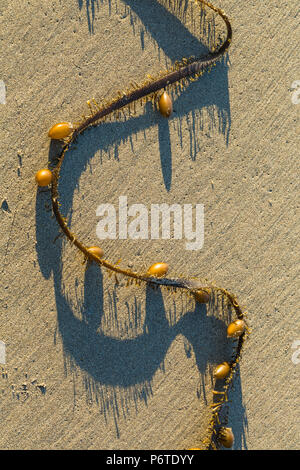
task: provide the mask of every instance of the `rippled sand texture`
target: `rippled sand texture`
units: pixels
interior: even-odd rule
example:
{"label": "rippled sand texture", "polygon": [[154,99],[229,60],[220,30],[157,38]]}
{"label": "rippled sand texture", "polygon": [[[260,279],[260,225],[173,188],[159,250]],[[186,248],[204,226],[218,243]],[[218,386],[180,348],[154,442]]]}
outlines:
{"label": "rippled sand texture", "polygon": [[[166,0],[114,0],[22,1],[0,1],[1,79],[5,86],[6,98],[0,103],[1,181],[1,290],[0,333],[2,364],[0,379],[0,449],[181,449],[197,446],[203,437],[209,418],[213,367],[230,354],[225,332],[231,313],[221,299],[215,296],[207,307],[195,306],[193,300],[163,291],[114,284],[114,279],[94,266],[85,271],[81,255],[61,238],[51,212],[49,191],[37,193],[33,175],[57,154],[57,145],[50,145],[46,132],[55,122],[63,120],[75,122],[87,111],[86,101],[94,96],[99,102],[126,88],[131,81],[141,82],[148,73],[153,75],[180,58],[202,54],[224,31],[221,21],[202,17],[183,9],[185,2],[171,2],[175,7],[168,10]],[[62,209],[76,235],[87,244],[98,244],[96,208],[103,203],[118,204],[119,196],[127,196],[129,204],[203,204],[205,221],[204,247],[197,251],[186,250],[185,240],[105,240],[100,243],[110,260],[141,271],[157,260],[170,263],[169,274],[207,278],[237,294],[240,303],[245,306],[253,333],[245,349],[230,401],[229,424],[235,431],[235,449],[299,449],[299,367],[296,349],[300,342],[299,319],[299,154],[300,70],[299,47],[299,0],[238,2],[216,0],[232,21],[234,39],[227,58],[179,94],[173,89],[174,113],[169,120],[163,119],[150,105],[140,106],[130,119],[108,122],[85,133],[63,164],[60,185]]]}

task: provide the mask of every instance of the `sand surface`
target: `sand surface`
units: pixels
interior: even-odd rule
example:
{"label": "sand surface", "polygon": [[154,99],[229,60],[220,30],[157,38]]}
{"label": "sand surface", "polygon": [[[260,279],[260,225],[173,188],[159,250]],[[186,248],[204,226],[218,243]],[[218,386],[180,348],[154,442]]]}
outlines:
{"label": "sand surface", "polygon": [[[47,138],[47,130],[58,120],[76,121],[89,112],[85,102],[93,97],[100,101],[113,96],[133,81],[139,82],[185,56],[201,54],[214,32],[203,24],[199,34],[199,18],[164,8],[169,2],[121,0],[30,0],[0,0],[0,78],[6,87],[6,103],[0,104],[1,194],[1,283],[0,340],[5,344],[6,356],[0,376],[0,449],[184,449],[201,443],[209,418],[212,367],[230,354],[224,331],[231,315],[218,297],[205,309],[182,297],[135,287],[115,286],[113,280],[94,266],[86,270],[77,251],[60,238],[56,221],[51,217],[50,192],[37,192],[33,176],[57,151]],[[299,167],[300,103],[291,85],[300,78],[299,0],[237,2],[216,0],[232,20],[234,39],[227,58],[177,96],[174,90],[174,115],[165,121],[149,105],[140,107],[130,120],[108,122],[83,134],[63,166],[61,184],[62,209],[76,235],[88,244],[97,244],[95,210],[100,203],[118,204],[119,196],[127,196],[129,204],[203,204],[205,217],[204,247],[197,251],[186,250],[185,240],[106,240],[101,243],[110,260],[140,271],[157,260],[170,263],[170,274],[207,278],[235,293],[247,312],[252,334],[246,345],[230,402],[229,423],[235,433],[235,449],[299,449],[300,425],[299,379],[300,367],[294,346],[299,338]],[[215,35],[225,31],[219,20],[215,23]]]}

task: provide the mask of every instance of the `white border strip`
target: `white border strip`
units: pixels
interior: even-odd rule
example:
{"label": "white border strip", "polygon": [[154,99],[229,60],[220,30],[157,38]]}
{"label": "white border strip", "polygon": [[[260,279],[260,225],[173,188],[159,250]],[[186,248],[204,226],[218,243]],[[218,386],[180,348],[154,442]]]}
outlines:
{"label": "white border strip", "polygon": [[5,365],[6,363],[6,346],[4,342],[0,340],[0,364],[1,364]]}
{"label": "white border strip", "polygon": [[0,80],[0,104],[6,104],[6,89],[5,84],[3,80]]}

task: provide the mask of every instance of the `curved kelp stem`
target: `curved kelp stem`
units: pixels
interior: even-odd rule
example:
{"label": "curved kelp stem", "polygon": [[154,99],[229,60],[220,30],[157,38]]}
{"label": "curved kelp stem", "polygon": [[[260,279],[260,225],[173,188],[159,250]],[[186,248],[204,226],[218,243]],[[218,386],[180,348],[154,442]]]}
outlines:
{"label": "curved kelp stem", "polygon": [[198,58],[182,59],[181,63],[176,63],[171,70],[164,71],[156,78],[149,78],[139,86],[135,84],[130,91],[121,93],[113,100],[100,106],[94,100],[92,104],[88,102],[91,111],[91,115],[75,126],[63,146],[56,164],[52,170],[51,198],[54,215],[62,231],[71,243],[82,252],[86,260],[93,261],[117,275],[122,275],[128,277],[128,284],[135,282],[139,284],[144,283],[154,287],[162,286],[174,290],[180,289],[189,296],[194,296],[196,302],[198,293],[209,293],[213,290],[224,295],[235,312],[237,319],[244,322],[245,329],[237,339],[237,343],[232,360],[229,364],[230,371],[223,383],[222,391],[213,390],[214,397],[218,396],[218,400],[212,404],[212,416],[204,443],[206,449],[216,449],[220,446],[218,438],[222,426],[220,418],[223,407],[227,400],[227,393],[232,383],[241,354],[244,342],[249,333],[249,329],[245,321],[245,315],[238,303],[236,297],[225,289],[216,286],[212,283],[200,281],[196,279],[157,277],[144,273],[140,273],[127,269],[122,268],[98,256],[90,250],[72,233],[59,209],[60,205],[59,201],[58,184],[60,172],[66,153],[74,142],[87,128],[97,125],[109,115],[118,113],[125,108],[130,110],[137,100],[147,101],[148,100],[155,101],[159,90],[163,90],[175,83],[193,80],[211,68],[224,54],[230,45],[232,38],[232,30],[229,19],[222,10],[203,0],[196,0],[197,5],[207,7],[219,15],[225,23],[227,32],[226,37],[221,46],[210,52],[204,57]]}
{"label": "curved kelp stem", "polygon": [[[226,26],[227,32],[226,38],[221,46],[214,51],[199,59],[184,59],[181,63],[177,63],[174,70],[162,72],[162,77],[155,80],[149,79],[139,87],[120,96],[102,107],[78,125],[74,130],[63,147],[56,166],[53,172],[52,188],[51,193],[53,210],[56,218],[60,226],[64,233],[77,248],[82,251],[85,256],[113,271],[141,281],[150,282],[160,285],[173,285],[175,280],[162,279],[150,280],[143,275],[127,270],[123,269],[97,257],[93,254],[88,252],[87,247],[84,246],[69,229],[64,218],[60,213],[59,209],[58,194],[58,180],[61,167],[66,153],[70,146],[80,134],[89,127],[94,125],[107,116],[129,106],[133,103],[144,98],[153,99],[157,91],[164,89],[168,86],[186,79],[201,75],[207,69],[215,64],[217,60],[222,57],[229,47],[232,39],[232,30],[230,22],[223,10],[214,6],[210,3],[203,0],[196,0],[196,3],[206,6],[217,13],[223,20]],[[176,284],[175,287],[187,288],[184,284]]]}

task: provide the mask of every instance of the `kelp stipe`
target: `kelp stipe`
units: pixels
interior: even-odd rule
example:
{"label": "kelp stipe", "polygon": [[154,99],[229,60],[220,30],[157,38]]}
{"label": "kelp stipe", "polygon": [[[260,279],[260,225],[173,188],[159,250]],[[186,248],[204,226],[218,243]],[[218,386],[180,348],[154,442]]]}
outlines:
{"label": "kelp stipe", "polygon": [[[225,362],[216,366],[214,374],[215,380],[218,384],[218,391],[214,385],[213,396],[212,415],[203,444],[206,449],[217,449],[221,446],[232,447],[234,439],[231,428],[226,427],[227,415],[220,417],[225,404],[228,400],[228,395],[241,355],[244,343],[250,332],[249,328],[245,320],[246,314],[238,303],[236,297],[225,289],[217,286],[212,282],[203,282],[194,278],[179,277],[167,278],[168,264],[161,262],[150,266],[148,271],[139,273],[119,267],[118,263],[112,263],[104,258],[104,253],[101,247],[89,247],[84,245],[69,228],[65,218],[60,211],[58,183],[61,167],[67,152],[71,146],[87,128],[97,125],[108,118],[113,117],[117,119],[127,112],[135,112],[138,100],[142,105],[148,101],[153,103],[164,117],[168,118],[172,112],[172,100],[167,92],[171,87],[178,86],[182,89],[191,81],[195,80],[205,72],[210,70],[229,48],[232,38],[232,29],[229,19],[222,10],[203,0],[194,0],[200,8],[206,7],[218,14],[223,20],[226,26],[226,37],[222,45],[212,50],[205,56],[201,58],[184,58],[170,69],[162,72],[156,77],[148,75],[145,81],[139,85],[133,82],[128,90],[118,92],[116,97],[108,102],[100,104],[94,99],[88,101],[89,116],[83,116],[81,121],[77,123],[62,122],[54,125],[49,132],[50,138],[64,141],[60,155],[50,169],[40,170],[36,175],[36,181],[39,186],[46,186],[51,184],[51,196],[53,212],[62,232],[67,238],[84,256],[84,262],[95,262],[115,276],[115,282],[118,283],[118,275],[128,277],[127,286],[135,283],[139,285],[146,284],[154,288],[162,287],[172,291],[179,289],[186,295],[193,297],[196,302],[203,303],[209,303],[212,292],[221,293],[235,312],[236,318],[227,328],[227,337],[236,342],[231,362]],[[164,91],[159,95],[160,90]]]}

